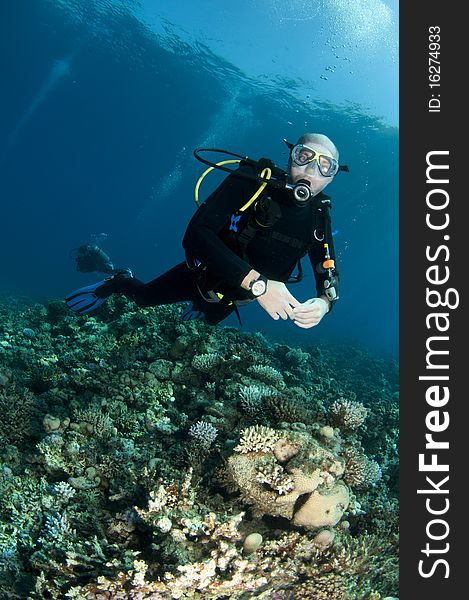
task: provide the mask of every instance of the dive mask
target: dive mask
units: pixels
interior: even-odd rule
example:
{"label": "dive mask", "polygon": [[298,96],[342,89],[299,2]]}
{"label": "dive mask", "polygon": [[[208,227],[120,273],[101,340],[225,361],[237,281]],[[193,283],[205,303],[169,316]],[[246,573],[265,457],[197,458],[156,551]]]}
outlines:
{"label": "dive mask", "polygon": [[296,144],[291,150],[292,161],[299,167],[306,167],[316,161],[318,166],[318,169],[322,176],[329,177],[336,175],[339,170],[339,164],[336,159],[328,155],[320,153],[310,147],[303,144]]}

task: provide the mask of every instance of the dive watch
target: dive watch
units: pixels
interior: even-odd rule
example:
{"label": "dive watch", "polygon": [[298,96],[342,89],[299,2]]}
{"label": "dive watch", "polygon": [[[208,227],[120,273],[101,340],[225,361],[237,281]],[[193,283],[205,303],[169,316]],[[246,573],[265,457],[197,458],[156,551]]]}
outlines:
{"label": "dive watch", "polygon": [[260,276],[256,279],[252,280],[249,285],[249,290],[254,298],[258,298],[267,292],[267,286],[268,278],[262,275],[258,275]]}

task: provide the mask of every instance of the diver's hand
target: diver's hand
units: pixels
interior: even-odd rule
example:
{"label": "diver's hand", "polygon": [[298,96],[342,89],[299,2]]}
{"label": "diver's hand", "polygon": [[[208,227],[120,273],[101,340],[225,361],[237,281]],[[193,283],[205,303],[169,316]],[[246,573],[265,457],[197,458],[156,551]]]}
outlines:
{"label": "diver's hand", "polygon": [[291,318],[297,326],[305,329],[313,327],[317,325],[329,310],[329,304],[325,299],[316,297],[308,300],[293,309]]}
{"label": "diver's hand", "polygon": [[283,282],[272,280],[268,280],[267,287],[267,291],[256,299],[262,308],[275,320],[281,318],[285,320],[289,318],[293,318],[293,308],[301,306],[298,300],[291,294],[286,286]]}

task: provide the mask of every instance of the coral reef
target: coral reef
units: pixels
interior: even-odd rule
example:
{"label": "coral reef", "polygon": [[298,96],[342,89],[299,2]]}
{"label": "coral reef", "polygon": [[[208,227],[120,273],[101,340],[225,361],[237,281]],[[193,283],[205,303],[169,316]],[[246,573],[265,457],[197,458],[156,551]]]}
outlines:
{"label": "coral reef", "polygon": [[176,598],[239,599],[247,598],[365,600],[398,596],[398,504],[397,500],[398,380],[397,365],[351,346],[296,348],[272,342],[262,334],[180,320],[181,306],[140,309],[121,297],[110,299],[105,308],[83,318],[68,313],[62,302],[52,301],[45,305],[4,297],[0,305],[0,598],[170,600]]}

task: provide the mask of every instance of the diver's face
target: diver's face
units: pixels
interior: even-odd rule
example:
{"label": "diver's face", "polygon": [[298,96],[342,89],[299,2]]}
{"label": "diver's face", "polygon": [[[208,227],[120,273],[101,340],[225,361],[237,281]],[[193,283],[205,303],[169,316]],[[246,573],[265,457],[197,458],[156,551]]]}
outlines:
{"label": "diver's face", "polygon": [[[316,160],[304,166],[298,166],[292,159],[289,172],[292,183],[294,184],[300,180],[307,180],[310,184],[311,193],[314,197],[333,181],[334,176],[324,176],[319,172],[318,164]],[[316,143],[310,143],[304,142],[319,153],[324,154],[328,156],[333,157],[331,150],[326,146]]]}

